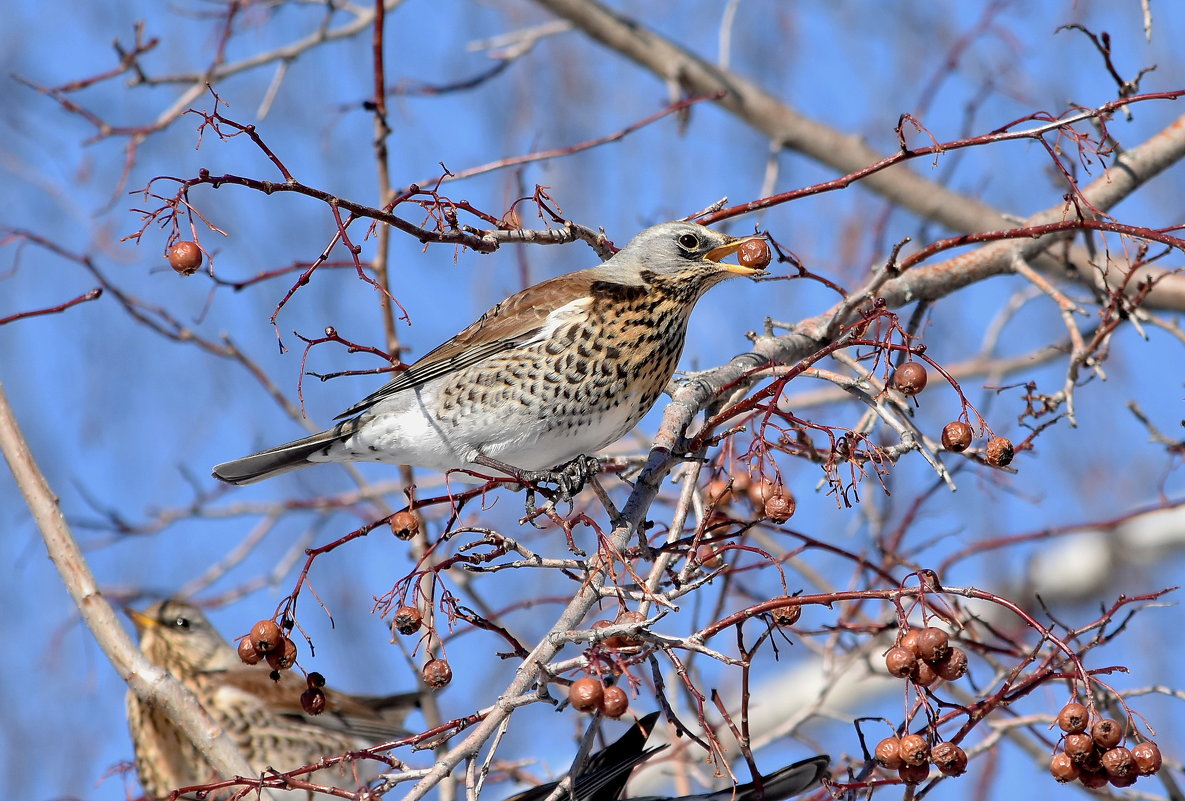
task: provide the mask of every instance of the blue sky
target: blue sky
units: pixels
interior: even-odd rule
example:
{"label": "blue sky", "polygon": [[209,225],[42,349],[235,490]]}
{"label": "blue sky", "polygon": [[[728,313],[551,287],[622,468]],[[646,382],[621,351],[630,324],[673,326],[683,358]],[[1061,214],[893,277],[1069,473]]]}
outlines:
{"label": "blue sky", "polygon": [[[349,488],[340,468],[320,467],[209,499],[199,515],[176,514],[215,488],[209,466],[302,433],[241,366],[147,332],[107,297],[58,314],[0,326],[0,381],[103,586],[115,595],[166,595],[192,583],[260,525],[259,505]],[[218,39],[206,4],[49,2],[13,4],[1,49],[0,226],[33,232],[72,252],[88,254],[111,281],[215,342],[225,331],[292,400],[301,368],[300,340],[331,325],[350,340],[379,344],[382,329],[373,291],[346,271],[320,271],[278,317],[287,353],[279,353],[268,317],[290,283],[281,278],[232,293],[201,274],[181,280],[160,259],[166,236],[151,225],[139,245],[120,239],[139,229],[143,198],[129,194],[156,176],[210,172],[279,177],[245,138],[197,141],[197,116],[186,115],[146,142],[123,186],[124,139],[86,142],[94,128],[11,76],[50,86],[111,69],[113,40],[129,41],[133,19],[162,42],[144,61],[153,74],[175,74],[205,63]],[[1158,3],[1151,42],[1143,38],[1137,3],[1009,3],[947,68],[958,38],[976,29],[987,3],[741,1],[737,6],[731,66],[809,116],[889,152],[899,113],[917,113],[939,141],[987,131],[1030,113],[1106,103],[1116,90],[1084,36],[1054,28],[1074,21],[1111,34],[1124,77],[1154,63],[1145,91],[1180,90],[1182,8]],[[1078,390],[1079,427],[1057,426],[1018,461],[1015,478],[964,470],[958,494],[934,493],[909,533],[929,564],[978,539],[1115,516],[1181,494],[1181,473],[1123,406],[1132,399],[1170,436],[1181,437],[1180,343],[1151,326],[1145,340],[1129,327],[1116,336],[1106,374]],[[0,519],[9,557],[0,569],[0,599],[8,610],[0,783],[13,798],[123,799],[123,782],[102,775],[130,755],[120,682],[78,620],[12,482],[0,477]],[[497,159],[603,136],[657,111],[668,99],[664,83],[573,32],[543,40],[531,53],[473,92],[392,99],[391,180],[400,185]],[[726,196],[736,203],[758,197],[770,148],[765,138],[718,108],[700,104],[684,130],[667,118],[613,145],[448,186],[449,194],[496,213],[541,183],[572,220],[604,229],[620,244],[645,225],[690,213]],[[304,183],[374,204],[371,119],[357,107],[370,91],[365,37],[329,46],[292,63],[265,118],[257,114],[274,72],[250,71],[218,85],[229,117],[251,123]],[[508,249],[486,256],[395,237],[393,290],[412,318],[399,332],[412,357],[421,355],[523,284],[596,262],[585,245]],[[336,628],[302,600],[319,655],[309,664],[346,690],[388,693],[411,685],[412,668],[369,608],[410,566],[402,543],[375,535],[318,561],[311,583],[334,610]],[[812,197],[733,223],[736,231],[758,223],[790,246],[808,268],[852,288],[900,237],[934,238],[945,233],[857,187]],[[190,198],[227,236],[200,231],[221,278],[240,278],[318,256],[334,231],[326,209],[309,199],[203,186]],[[489,55],[466,45],[550,19],[530,3],[412,2],[390,15],[388,83],[448,84],[488,69]],[[269,612],[295,581],[294,547],[329,542],[365,521],[365,508],[333,514],[301,513],[281,517],[248,557],[198,596],[244,595],[211,617],[230,636]],[[745,331],[821,313],[835,296],[805,282],[735,283],[716,288],[696,312],[682,365],[710,367],[746,349]],[[1041,148],[1028,141],[954,153],[913,168],[1020,217],[1056,204],[1063,193]],[[870,550],[869,517],[900,521],[934,478],[915,454],[893,469],[889,497],[868,481],[857,509],[840,509],[817,489],[818,468],[787,461],[788,479],[800,501],[795,527],[859,552]],[[31,245],[0,249],[0,315],[62,303],[96,285],[79,265]],[[970,358],[1021,283],[997,278],[937,304],[927,330],[928,355],[945,364]],[[1116,686],[1181,685],[1177,650],[1162,647],[1175,608],[1143,612],[1110,657],[1134,667]],[[667,0],[613,4],[703,56],[715,58],[723,2]],[[314,8],[248,6],[227,54],[231,61],[299,38],[318,17]],[[176,85],[129,89],[119,77],[74,97],[118,125],[146,124],[178,96]],[[484,634],[465,634],[449,647],[472,667],[441,700],[448,714],[468,713],[510,668],[484,661],[498,645]],[[1122,222],[1153,226],[1180,224],[1180,166],[1149,184],[1114,212]],[[1143,593],[1178,581],[1179,555],[1118,573],[1104,597],[1059,611],[1083,624],[1120,593]],[[1008,325],[997,351],[1017,355],[1059,337],[1060,321],[1047,297],[1030,300]],[[1011,587],[1046,542],[959,564],[944,582]],[[303,383],[307,414],[319,425],[375,387],[375,377]],[[571,756],[575,717],[536,712],[558,735],[546,744],[519,732],[510,743],[555,770]],[[965,389],[1000,432],[1019,440],[1020,391],[992,392],[979,379]],[[1111,124],[1122,143],[1137,144],[1179,116],[1180,103],[1143,104]],[[832,170],[782,152],[776,186],[782,191],[834,177]],[[839,722],[769,758],[822,747],[837,755],[859,750],[850,728]],[[308,361],[314,371],[371,368],[377,360],[323,346]],[[959,410],[951,392],[923,395],[917,419],[935,430]],[[551,578],[539,586],[552,599],[535,618],[514,617],[526,637],[545,628],[569,588]],[[1171,705],[1142,707],[1169,740],[1181,737]],[[1005,378],[1060,388],[1061,363]],[[814,567],[846,586],[850,565],[818,554]],[[504,492],[488,520],[508,527],[519,500]],[[811,410],[812,418],[850,426],[859,409]],[[109,523],[145,524],[164,515],[169,525],[117,537]],[[1051,688],[1024,713],[1048,712],[1062,702]],[[879,714],[900,717],[900,694],[877,700]],[[516,598],[513,581],[490,578],[492,592]],[[924,109],[923,89],[936,73],[946,75]],[[394,478],[390,468],[369,466],[368,478]],[[958,785],[947,784],[941,797],[963,797]],[[653,432],[661,408],[640,429]]]}

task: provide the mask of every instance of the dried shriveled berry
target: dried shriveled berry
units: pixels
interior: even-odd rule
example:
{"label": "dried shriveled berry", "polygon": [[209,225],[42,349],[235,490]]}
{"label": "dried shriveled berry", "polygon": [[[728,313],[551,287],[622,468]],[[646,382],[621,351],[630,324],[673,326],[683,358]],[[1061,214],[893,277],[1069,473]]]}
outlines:
{"label": "dried shriveled berry", "polygon": [[907,766],[926,764],[929,753],[929,744],[924,736],[917,734],[909,734],[900,738],[900,752],[903,763]]}
{"label": "dried shriveled berry", "polygon": [[1111,785],[1118,788],[1124,788],[1134,785],[1139,775],[1133,771],[1121,776],[1108,774],[1104,773],[1107,777]]}
{"label": "dried shriveled berry", "polygon": [[948,635],[941,629],[933,627],[928,627],[920,630],[917,641],[917,652],[919,657],[927,662],[934,663],[946,657],[950,648]]}
{"label": "dried shriveled berry", "polygon": [[945,449],[956,453],[965,451],[970,445],[973,439],[973,431],[970,425],[962,421],[952,421],[944,426],[941,437],[942,444]]}
{"label": "dried shriveled berry", "polygon": [[306,683],[309,688],[323,688],[326,683],[325,677],[320,673],[315,671],[309,673],[306,677]]}
{"label": "dried shriveled berry", "polygon": [[723,554],[724,550],[716,545],[710,544],[702,544],[697,550],[696,555],[696,559],[700,565],[712,570],[722,567],[726,564]]}
{"label": "dried shriveled berry", "polygon": [[255,644],[249,636],[239,641],[237,649],[240,660],[246,664],[250,665],[254,665],[258,663],[262,660],[263,656],[258,650]]}
{"label": "dried shriveled berry", "polygon": [[[635,650],[641,646],[644,641],[641,637],[631,634],[623,634],[611,637],[605,640],[605,646],[612,650]],[[645,621],[645,616],[636,611],[628,610],[619,614],[614,624],[639,623]]]}
{"label": "dried shriveled berry", "polygon": [[1063,752],[1058,752],[1052,757],[1050,765],[1050,774],[1060,783],[1066,783],[1074,781],[1079,778],[1080,774],[1079,768],[1068,755]]}
{"label": "dried shriveled berry", "polygon": [[1064,732],[1074,734],[1085,732],[1089,721],[1089,714],[1087,709],[1082,703],[1072,702],[1065,705],[1060,711],[1057,717],[1057,723]]}
{"label": "dried shriveled berry", "polygon": [[915,396],[926,387],[928,376],[925,366],[917,362],[910,361],[899,365],[894,372],[890,382],[892,386],[906,396]]}
{"label": "dried shriveled berry", "polygon": [[627,694],[621,687],[615,686],[609,686],[604,688],[601,706],[601,711],[604,716],[614,719],[620,718],[627,710],[629,705],[629,699]]}
{"label": "dried shriveled berry", "polygon": [[1089,789],[1098,789],[1109,784],[1109,778],[1105,771],[1101,770],[1088,770],[1080,768],[1079,780],[1081,784]]}
{"label": "dried shriveled berry", "polygon": [[904,782],[910,784],[917,784],[926,780],[929,775],[929,766],[923,763],[919,765],[904,765],[898,769],[899,778]]}
{"label": "dried shriveled berry", "polygon": [[997,467],[1007,466],[1013,460],[1014,454],[1014,447],[1010,440],[1003,437],[995,437],[988,442],[985,451],[985,459],[989,465]]}
{"label": "dried shriveled berry", "polygon": [[792,626],[796,624],[800,618],[802,610],[800,605],[796,604],[791,604],[784,606],[775,608],[771,610],[771,616],[775,625],[782,626]]}
{"label": "dried shriveled berry", "polygon": [[953,646],[944,658],[934,663],[934,667],[939,677],[947,681],[954,681],[965,675],[968,669],[968,658],[966,652],[959,648]]}
{"label": "dried shriveled berry", "polygon": [[326,696],[323,690],[319,688],[311,687],[303,692],[300,697],[301,708],[309,715],[320,715],[325,709],[327,702]]}
{"label": "dried shriveled berry", "polygon": [[170,247],[167,253],[167,258],[172,269],[179,274],[187,276],[191,275],[199,269],[202,263],[203,257],[201,249],[194,241],[179,241]]}
{"label": "dried shriveled berry", "polygon": [[418,631],[422,625],[422,614],[416,607],[405,605],[397,609],[392,619],[392,625],[401,635],[411,635]]}
{"label": "dried shriveled berry", "polygon": [[593,712],[600,708],[604,699],[604,686],[600,680],[590,676],[586,676],[573,681],[569,688],[569,701],[574,708],[582,712]]}
{"label": "dried shriveled berry", "polygon": [[709,482],[705,489],[705,495],[708,503],[715,505],[718,508],[728,507],[734,499],[734,495],[733,488],[728,481],[716,479]]}
{"label": "dried shriveled berry", "polygon": [[874,759],[880,766],[889,770],[897,770],[904,764],[901,757],[900,750],[900,740],[896,737],[889,737],[880,741],[875,748],[874,753]]}
{"label": "dried shriveled berry", "polygon": [[393,534],[397,538],[403,540],[409,540],[418,534],[420,527],[419,519],[416,514],[408,510],[404,510],[394,514],[391,518],[389,524]]}
{"label": "dried shriveled berry", "polygon": [[1150,742],[1143,742],[1133,746],[1131,752],[1136,768],[1139,775],[1151,775],[1159,772],[1162,765],[1162,756],[1157,744]]}
{"label": "dried shriveled berry", "polygon": [[280,644],[275,648],[266,654],[266,659],[268,664],[273,670],[280,671],[289,669],[295,664],[297,657],[297,646],[290,638],[284,637]]}
{"label": "dried shriveled berry", "polygon": [[946,776],[959,776],[966,772],[968,761],[966,753],[961,747],[949,742],[937,743],[931,750],[930,761]]}
{"label": "dried shriveled berry", "polygon": [[446,660],[437,658],[428,661],[424,666],[422,670],[422,676],[426,685],[434,689],[438,689],[448,685],[452,679],[452,672],[451,667]]}
{"label": "dried shriveled berry", "polygon": [[1118,745],[1122,738],[1123,734],[1122,726],[1117,721],[1110,719],[1100,719],[1091,728],[1091,736],[1095,744],[1102,749],[1110,749]]}
{"label": "dried shriveled berry", "polygon": [[899,637],[898,645],[911,651],[916,655],[918,654],[918,639],[920,635],[921,629],[914,628],[908,630]]}
{"label": "dried shriveled berry", "polygon": [[1063,750],[1072,761],[1076,764],[1082,764],[1086,758],[1094,752],[1094,743],[1090,735],[1083,733],[1071,734],[1066,736],[1063,743]]}
{"label": "dried shriveled berry", "polygon": [[1102,767],[1110,777],[1118,776],[1122,777],[1131,774],[1138,774],[1132,753],[1126,747],[1116,746],[1105,751],[1100,758]]}
{"label": "dried shriveled berry", "polygon": [[252,628],[249,638],[253,643],[257,651],[262,654],[267,654],[281,646],[285,638],[280,628],[273,620],[265,619],[257,622]]}
{"label": "dried shriveled berry", "polygon": [[908,678],[917,685],[921,687],[929,687],[933,685],[938,681],[939,677],[934,667],[928,662],[918,660]]}
{"label": "dried shriveled berry", "polygon": [[901,646],[895,646],[887,651],[885,655],[886,668],[890,675],[900,678],[906,678],[910,676],[919,661],[916,653],[909,649]]}
{"label": "dried shriveled berry", "polygon": [[765,502],[763,511],[765,517],[778,524],[786,523],[796,512],[796,500],[791,493],[783,491],[782,493],[771,496]]}
{"label": "dried shriveled berry", "polygon": [[763,239],[750,239],[741,244],[737,252],[739,263],[746,267],[764,269],[772,262],[771,250],[768,243]]}

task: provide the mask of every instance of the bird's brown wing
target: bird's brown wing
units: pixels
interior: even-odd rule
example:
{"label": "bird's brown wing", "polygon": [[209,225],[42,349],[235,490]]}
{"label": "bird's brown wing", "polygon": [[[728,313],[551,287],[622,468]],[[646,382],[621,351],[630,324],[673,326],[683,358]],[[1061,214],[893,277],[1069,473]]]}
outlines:
{"label": "bird's brown wing", "polygon": [[266,668],[243,665],[234,667],[221,674],[220,679],[224,685],[242,690],[258,697],[273,714],[292,719],[298,719],[324,730],[349,734],[367,742],[376,743],[400,737],[408,733],[401,725],[407,714],[421,702],[419,693],[413,692],[387,696],[355,696],[326,689],[326,708],[320,715],[309,715],[301,706],[300,697],[307,687],[307,681],[290,671],[280,672],[280,680],[274,682],[268,677]]}
{"label": "bird's brown wing", "polygon": [[396,393],[421,386],[431,380],[477,363],[531,339],[539,333],[550,313],[582,295],[593,279],[586,270],[549,279],[512,296],[493,307],[467,328],[437,347],[406,369],[397,373],[394,378],[378,390],[338,415],[335,420],[354,416]]}

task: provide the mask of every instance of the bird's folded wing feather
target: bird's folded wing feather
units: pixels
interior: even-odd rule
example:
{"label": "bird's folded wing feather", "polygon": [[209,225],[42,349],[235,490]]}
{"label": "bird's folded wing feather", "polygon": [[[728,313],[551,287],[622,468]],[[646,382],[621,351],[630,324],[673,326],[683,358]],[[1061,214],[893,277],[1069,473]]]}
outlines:
{"label": "bird's folded wing feather", "polygon": [[580,272],[552,278],[515,295],[495,306],[457,335],[445,342],[399,373],[387,384],[340,414],[334,419],[342,419],[354,416],[396,393],[421,386],[431,380],[477,363],[530,340],[542,332],[549,313],[579,296],[579,284],[592,284]]}

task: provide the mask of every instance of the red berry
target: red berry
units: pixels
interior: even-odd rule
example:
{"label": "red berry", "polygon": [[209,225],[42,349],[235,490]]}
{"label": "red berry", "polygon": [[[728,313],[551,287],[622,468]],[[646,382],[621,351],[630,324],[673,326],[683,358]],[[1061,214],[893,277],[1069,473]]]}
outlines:
{"label": "red berry", "polygon": [[1080,772],[1078,767],[1068,755],[1063,752],[1058,752],[1053,757],[1050,764],[1050,774],[1060,783],[1065,783],[1074,781],[1079,778]]}
{"label": "red berry", "polygon": [[249,636],[257,651],[262,654],[266,654],[280,647],[285,638],[280,628],[273,620],[265,619],[257,622],[253,627]]}
{"label": "red berry", "polygon": [[935,669],[930,663],[920,660],[915,663],[914,668],[909,677],[912,682],[921,687],[929,687],[936,683],[939,677]]}
{"label": "red berry", "polygon": [[202,264],[203,256],[201,249],[194,241],[179,241],[170,247],[167,253],[167,258],[172,269],[179,274],[187,276],[192,274],[198,270]]}
{"label": "red berry", "polygon": [[929,744],[924,736],[917,734],[909,734],[900,738],[900,752],[903,763],[907,766],[925,765],[929,754]]}
{"label": "red berry", "polygon": [[1092,789],[1098,789],[1108,784],[1109,778],[1105,771],[1101,770],[1088,770],[1080,768],[1080,773],[1079,780],[1083,786]]}
{"label": "red berry", "polygon": [[956,647],[950,649],[947,655],[942,659],[934,663],[934,667],[940,678],[949,681],[954,681],[966,674],[968,669],[968,658],[966,652]]}
{"label": "red berry", "polygon": [[325,677],[318,672],[314,671],[309,673],[306,677],[306,681],[308,688],[313,689],[323,688],[326,683]]}
{"label": "red berry", "polygon": [[768,498],[765,502],[763,511],[765,517],[777,524],[785,523],[793,516],[796,510],[796,501],[790,493],[783,491]]}
{"label": "red berry", "polygon": [[942,444],[945,449],[957,453],[966,450],[973,440],[973,431],[970,425],[961,421],[953,421],[944,426],[941,437]]}
{"label": "red berry", "polygon": [[1106,750],[1101,756],[1101,765],[1110,777],[1124,777],[1129,774],[1138,775],[1132,752],[1120,745]]}
{"label": "red berry", "polygon": [[751,239],[741,244],[738,250],[738,261],[742,266],[764,270],[772,261],[771,249],[765,239]]}
{"label": "red berry", "polygon": [[949,651],[949,638],[944,630],[933,627],[926,627],[919,632],[917,642],[917,652],[919,657],[927,662],[933,663],[945,658]]}
{"label": "red berry", "polygon": [[247,637],[240,640],[237,647],[238,655],[242,662],[249,665],[254,665],[261,661],[263,656],[258,650],[250,637]]}
{"label": "red berry", "polygon": [[904,765],[898,769],[899,778],[904,782],[908,784],[918,784],[927,779],[929,775],[929,766],[923,763],[919,765]]}
{"label": "red berry", "polygon": [[300,702],[303,710],[310,715],[319,715],[324,711],[327,702],[325,694],[322,689],[310,687],[303,692],[300,697]]}
{"label": "red berry", "polygon": [[284,637],[281,643],[275,648],[267,653],[265,657],[268,664],[273,670],[278,671],[290,669],[295,664],[297,657],[297,647],[291,639]]}
{"label": "red berry", "polygon": [[900,750],[900,740],[896,737],[889,737],[880,741],[877,745],[874,751],[874,759],[880,766],[889,770],[897,770],[904,764],[901,757]]}
{"label": "red berry", "polygon": [[949,742],[937,743],[931,750],[930,761],[946,776],[959,776],[966,772],[968,761],[967,755],[961,747]]}
{"label": "red berry", "polygon": [[422,613],[415,607],[405,605],[398,608],[393,616],[392,623],[393,627],[402,635],[412,635],[422,627]]}
{"label": "red berry", "polygon": [[1064,740],[1063,746],[1065,754],[1076,764],[1082,764],[1086,758],[1094,753],[1094,743],[1090,735],[1083,733],[1067,735]]}
{"label": "red berry", "polygon": [[775,625],[786,627],[791,626],[797,623],[801,616],[802,609],[800,605],[794,604],[776,608],[771,611],[771,616]]}
{"label": "red berry", "polygon": [[620,718],[628,708],[629,700],[627,693],[621,688],[615,685],[604,688],[601,706],[601,711],[603,715],[612,719]]}
{"label": "red berry", "polygon": [[402,540],[408,540],[412,538],[419,532],[420,528],[419,518],[415,513],[408,510],[404,510],[394,514],[391,518],[389,522],[390,527],[395,537]]}
{"label": "red berry", "polygon": [[985,459],[990,466],[1001,467],[1006,466],[1013,460],[1014,454],[1014,447],[1010,440],[1003,437],[995,437],[988,442],[985,451]]}
{"label": "red berry", "polygon": [[1060,711],[1057,718],[1057,722],[1060,728],[1067,733],[1074,734],[1085,732],[1088,724],[1088,710],[1084,705],[1076,702],[1072,702],[1065,705]]}
{"label": "red berry", "polygon": [[899,638],[898,645],[911,651],[918,656],[918,640],[920,635],[921,629],[914,628],[908,630]]}
{"label": "red berry", "polygon": [[1154,742],[1143,742],[1134,746],[1131,751],[1134,762],[1139,775],[1150,775],[1158,773],[1162,765],[1162,754]]}
{"label": "red berry", "polygon": [[438,689],[448,685],[451,681],[452,677],[452,672],[451,667],[447,661],[443,659],[433,659],[424,664],[422,671],[422,676],[426,685],[434,689]]}
{"label": "red berry", "polygon": [[593,712],[600,708],[604,699],[604,686],[598,678],[586,676],[573,681],[569,688],[569,701],[574,708],[582,712]]}
{"label": "red berry", "polygon": [[919,661],[917,655],[912,651],[901,646],[895,646],[887,651],[885,655],[886,668],[891,675],[900,678],[906,678],[910,676]]}
{"label": "red berry", "polygon": [[898,366],[892,376],[890,382],[892,386],[906,396],[914,396],[921,392],[927,384],[928,375],[924,366],[917,362],[908,361]]}
{"label": "red berry", "polygon": [[1102,719],[1095,723],[1091,730],[1091,736],[1095,744],[1103,749],[1111,749],[1118,745],[1122,738],[1123,732],[1121,725],[1116,720]]}

